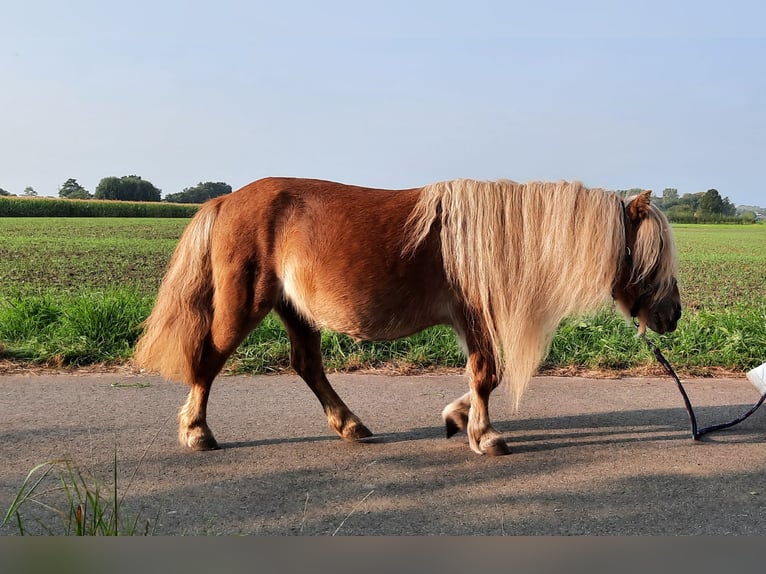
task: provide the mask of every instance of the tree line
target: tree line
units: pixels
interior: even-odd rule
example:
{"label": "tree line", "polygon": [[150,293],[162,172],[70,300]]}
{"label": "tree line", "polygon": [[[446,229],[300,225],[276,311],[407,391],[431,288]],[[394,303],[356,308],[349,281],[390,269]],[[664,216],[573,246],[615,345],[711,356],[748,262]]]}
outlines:
{"label": "tree line", "polygon": [[[737,208],[728,197],[722,197],[717,189],[711,188],[704,192],[686,193],[680,196],[676,188],[664,188],[661,197],[654,197],[653,201],[666,215],[671,222],[678,223],[714,223],[718,222],[741,223],[750,223],[763,218],[766,213],[766,209],[750,206],[746,208]],[[632,196],[642,191],[639,187],[627,190],[618,190],[617,193],[624,197]]]}
{"label": "tree line", "polygon": [[[59,197],[69,199],[97,199],[139,202],[158,202],[200,204],[212,198],[231,193],[232,189],[229,184],[222,182],[201,182],[194,186],[185,188],[181,192],[169,194],[162,200],[161,190],[148,181],[134,174],[120,177],[113,176],[102,178],[92,194],[73,178],[67,179],[59,190]],[[667,216],[670,221],[679,223],[740,222],[749,223],[766,217],[766,209],[751,206],[738,210],[728,197],[722,197],[717,189],[709,189],[705,192],[687,193],[680,196],[676,188],[664,188],[662,196],[655,199],[656,204]],[[640,192],[640,189],[617,190],[620,195],[626,196]],[[23,191],[24,196],[37,196],[37,192],[30,186]],[[0,188],[0,196],[12,196],[12,194]]]}
{"label": "tree line", "polygon": [[[199,204],[212,198],[231,193],[232,189],[229,184],[222,182],[201,182],[180,192],[167,195],[163,201],[161,190],[150,182],[137,175],[130,175],[119,177],[113,176],[102,178],[92,194],[74,178],[67,179],[59,189],[58,194],[59,198],[85,200],[94,199],[139,202],[159,202]],[[37,192],[32,187],[28,187],[23,192],[23,196],[38,196]],[[0,196],[11,196],[15,195],[0,188]]]}
{"label": "tree line", "polygon": [[711,188],[704,192],[692,193],[686,193],[679,197],[677,189],[673,188],[664,188],[662,197],[657,199],[657,204],[666,214],[670,221],[682,223],[731,222],[740,222],[751,223],[763,216],[758,208],[743,209],[738,210],[728,197],[722,197],[717,189]]}

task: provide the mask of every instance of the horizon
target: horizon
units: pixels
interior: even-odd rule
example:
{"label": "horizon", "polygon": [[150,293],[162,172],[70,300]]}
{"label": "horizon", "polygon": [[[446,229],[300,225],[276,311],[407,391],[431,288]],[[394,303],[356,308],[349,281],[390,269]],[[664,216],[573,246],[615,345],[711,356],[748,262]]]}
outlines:
{"label": "horizon", "polygon": [[[94,198],[94,191],[85,188],[92,196],[88,198],[71,198],[67,197],[63,198],[58,195],[48,195],[39,194],[36,189],[34,195],[27,195],[23,193],[11,193],[11,197],[51,199],[61,199],[77,201],[121,201],[134,202],[138,200],[104,199]],[[621,193],[629,191],[641,191],[643,188],[629,188],[625,189],[604,189],[604,191],[611,193]],[[755,207],[761,210],[766,210],[766,205],[752,204],[740,204],[731,201],[737,208],[744,207]],[[177,194],[178,192],[166,193],[161,189],[161,198],[158,202],[166,202],[168,196]],[[678,193],[679,200],[686,195],[700,195],[709,190],[694,192]],[[664,189],[657,193],[653,190],[651,196],[653,200],[663,198]],[[226,182],[211,182],[199,182],[193,186],[189,186],[180,191],[185,191],[190,188],[206,183],[228,183]],[[231,193],[238,191],[242,188],[232,188]],[[732,199],[720,193],[722,199]],[[143,200],[151,203],[157,201],[149,200]],[[132,176],[138,174],[129,174]],[[76,178],[71,178],[76,181]]]}

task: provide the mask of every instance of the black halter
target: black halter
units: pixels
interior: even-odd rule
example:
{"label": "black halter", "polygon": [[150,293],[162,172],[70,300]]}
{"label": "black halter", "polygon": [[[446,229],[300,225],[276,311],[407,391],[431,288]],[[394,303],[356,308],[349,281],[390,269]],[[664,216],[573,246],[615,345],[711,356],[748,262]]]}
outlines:
{"label": "black halter", "polygon": [[[625,249],[622,260],[620,264],[620,269],[629,269],[632,275],[633,265],[633,260],[631,248],[627,243],[628,229],[628,225],[629,219],[626,212],[627,206],[622,199],[619,201],[622,203],[620,213],[626,240]],[[637,316],[638,312],[643,304],[650,295],[650,290],[645,288],[644,288],[639,296],[634,302],[629,312],[631,317],[634,318]]]}

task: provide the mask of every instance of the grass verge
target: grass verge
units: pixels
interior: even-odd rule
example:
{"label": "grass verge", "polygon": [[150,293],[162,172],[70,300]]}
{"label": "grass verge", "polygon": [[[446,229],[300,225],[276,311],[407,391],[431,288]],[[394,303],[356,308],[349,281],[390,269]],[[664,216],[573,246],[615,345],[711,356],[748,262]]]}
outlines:
{"label": "grass verge", "polygon": [[[74,367],[98,364],[122,364],[129,360],[143,320],[151,310],[153,298],[124,288],[97,292],[89,291],[73,296],[37,295],[0,300],[0,359],[26,362],[53,367]],[[685,315],[674,333],[656,337],[669,360],[682,372],[701,376],[711,374],[714,370],[745,371],[763,361],[762,353],[766,345],[766,303],[698,311]],[[556,333],[549,353],[542,366],[543,370],[572,369],[617,371],[653,368],[655,360],[635,334],[635,329],[613,308],[605,308],[593,316],[565,320]],[[405,339],[383,342],[356,341],[346,336],[324,331],[322,339],[323,356],[328,371],[390,368],[402,372],[442,368],[463,368],[465,359],[450,328],[434,327]],[[269,315],[263,323],[249,335],[231,359],[227,368],[229,372],[258,374],[283,372],[289,368],[289,339],[282,325],[274,315]]]}
{"label": "grass verge", "polygon": [[151,310],[151,301],[128,289],[116,289],[103,292],[86,292],[70,297],[58,297],[46,294],[0,300],[0,358],[27,361],[54,366],[77,366],[98,363],[122,362],[129,358],[140,331],[140,324]]}

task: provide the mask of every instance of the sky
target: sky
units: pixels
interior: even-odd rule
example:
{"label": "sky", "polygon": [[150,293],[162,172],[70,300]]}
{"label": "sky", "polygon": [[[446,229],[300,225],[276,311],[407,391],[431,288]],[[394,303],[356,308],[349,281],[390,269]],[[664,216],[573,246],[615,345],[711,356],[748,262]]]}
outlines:
{"label": "sky", "polygon": [[169,194],[204,181],[224,181],[237,188],[265,176],[313,177],[373,187],[402,188],[455,178],[533,180],[578,180],[590,187],[614,189],[648,188],[661,197],[663,188],[676,188],[680,194],[716,189],[735,204],[766,205],[766,3],[760,1],[523,1],[441,0],[204,1],[0,0],[0,188],[19,194],[30,185],[41,195],[55,196],[66,179],[73,178],[92,192],[102,177],[138,174]]}

